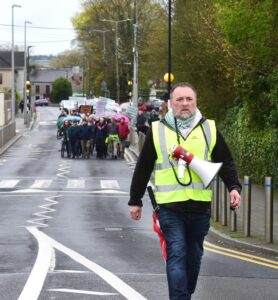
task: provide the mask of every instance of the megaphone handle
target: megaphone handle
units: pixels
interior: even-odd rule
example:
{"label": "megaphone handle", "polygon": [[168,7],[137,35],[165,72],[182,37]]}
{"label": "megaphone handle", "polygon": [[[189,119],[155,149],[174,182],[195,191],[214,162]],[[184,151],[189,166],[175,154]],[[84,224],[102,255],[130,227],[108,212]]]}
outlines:
{"label": "megaphone handle", "polygon": [[189,179],[188,183],[184,183],[180,181],[177,174],[174,166],[171,160],[170,159],[171,155],[169,155],[168,158],[170,164],[174,173],[176,179],[179,184],[185,187],[190,185],[192,182],[192,177],[190,169],[188,165],[189,164],[186,164],[186,168],[188,172],[189,176]]}

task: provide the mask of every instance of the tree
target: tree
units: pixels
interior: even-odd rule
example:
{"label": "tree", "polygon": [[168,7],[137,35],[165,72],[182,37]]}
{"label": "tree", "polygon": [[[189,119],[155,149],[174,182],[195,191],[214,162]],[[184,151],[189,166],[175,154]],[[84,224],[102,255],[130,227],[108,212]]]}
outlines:
{"label": "tree", "polygon": [[80,50],[76,49],[72,50],[67,50],[59,54],[51,59],[49,65],[52,68],[58,69],[61,68],[66,68],[76,66],[82,66],[82,54]]}
{"label": "tree", "polygon": [[58,103],[62,100],[67,100],[72,94],[72,88],[71,83],[67,80],[64,78],[62,77],[57,79],[53,82],[52,89],[52,98],[53,102]]}
{"label": "tree", "polygon": [[[103,19],[112,20],[120,20],[133,19],[130,21],[118,23],[118,52],[120,91],[122,98],[127,96],[127,84],[133,69],[134,26],[135,18],[135,10],[137,10],[139,59],[139,88],[141,91],[148,88],[148,82],[151,78],[154,81],[162,78],[167,69],[167,54],[165,51],[167,44],[167,15],[162,5],[152,0],[141,0],[133,1],[127,0],[117,1],[105,0],[99,1],[90,0],[82,2],[83,11],[72,20],[77,34],[80,46],[84,49],[84,55],[91,58],[86,60],[88,66],[92,66],[92,71],[87,73],[93,73],[93,82],[95,92],[100,87],[100,83],[104,80],[108,83],[111,97],[116,96],[115,63],[115,30],[115,23],[111,22],[102,22]],[[104,58],[103,33],[97,30],[108,30],[105,34],[106,49]]]}

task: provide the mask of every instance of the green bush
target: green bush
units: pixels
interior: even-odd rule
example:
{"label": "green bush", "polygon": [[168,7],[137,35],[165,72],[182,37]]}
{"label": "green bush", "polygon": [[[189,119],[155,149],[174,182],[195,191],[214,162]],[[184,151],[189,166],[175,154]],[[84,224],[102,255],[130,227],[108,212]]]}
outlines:
{"label": "green bush", "polygon": [[274,182],[278,184],[276,175],[278,168],[278,133],[276,128],[266,128],[259,130],[255,127],[250,126],[250,119],[248,111],[248,106],[243,104],[242,106],[236,106],[228,110],[225,121],[221,125],[221,130],[224,135],[227,142],[228,143],[238,167],[240,177],[246,176],[251,176],[252,181],[255,183],[260,184],[264,182],[264,177],[268,176],[273,177]]}

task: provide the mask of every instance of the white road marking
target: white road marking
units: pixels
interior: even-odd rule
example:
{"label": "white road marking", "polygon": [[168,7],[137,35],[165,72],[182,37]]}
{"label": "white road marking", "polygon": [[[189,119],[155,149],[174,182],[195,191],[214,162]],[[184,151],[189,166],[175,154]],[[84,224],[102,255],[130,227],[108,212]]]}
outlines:
{"label": "white road marking", "polygon": [[45,190],[35,189],[20,189],[22,190],[11,191],[11,193],[43,193],[47,192]]}
{"label": "white road marking", "polygon": [[[74,260],[87,268],[95,273],[126,298],[127,299],[148,300],[124,282],[114,274],[97,264],[83,256],[71,249],[66,247],[58,242],[37,229],[36,227],[26,227],[32,235],[33,234],[38,241],[39,247],[39,251],[37,259],[34,267],[20,296],[19,300],[34,300],[38,299],[43,284],[46,277],[47,270],[51,262],[51,247],[55,248],[60,251],[67,255]],[[44,257],[41,253],[46,252]],[[44,251],[41,250],[42,247]]]}
{"label": "white road marking", "polygon": [[40,120],[39,125],[44,125],[51,126],[56,125],[57,121],[41,121]]}
{"label": "white road marking", "polygon": [[0,183],[0,188],[14,188],[20,180],[1,180]]}
{"label": "white road marking", "polygon": [[86,271],[72,270],[55,270],[54,273],[88,273],[91,271]]}
{"label": "white road marking", "polygon": [[92,191],[89,193],[96,194],[128,194],[128,192],[116,190],[98,190],[96,191]]}
{"label": "white road marking", "polygon": [[102,189],[120,189],[119,185],[117,180],[100,180],[100,184]]}
{"label": "white road marking", "polygon": [[116,293],[108,293],[100,292],[86,291],[82,290],[68,289],[48,289],[48,291],[52,291],[68,293],[83,294],[91,295],[108,296],[119,295]]}
{"label": "white road marking", "polygon": [[59,202],[54,199],[58,198],[63,196],[61,195],[57,196],[54,196],[45,198],[44,200],[49,202],[40,206],[38,206],[44,210],[33,214],[34,215],[37,217],[34,219],[28,220],[27,222],[34,224],[40,227],[48,227],[48,224],[42,223],[44,221],[48,219],[51,219],[52,217],[45,214],[48,214],[55,211],[56,210],[50,207],[59,203]]}
{"label": "white road marking", "polygon": [[[124,191],[110,190],[87,191],[81,190],[75,190],[73,195],[72,190],[62,190],[63,194],[68,194],[70,198],[70,196],[72,196],[76,195],[76,193],[81,194],[97,194],[99,198],[100,197],[109,198],[118,198],[120,194],[123,197],[128,197],[129,193]],[[25,189],[27,190],[16,190],[11,192],[9,191],[0,191],[0,194],[6,194],[10,196],[12,196],[19,197],[15,194],[31,193],[29,194],[42,193],[46,193],[53,194],[61,193],[61,190],[49,190],[29,189],[31,190]]]}
{"label": "white road marking", "polygon": [[59,177],[67,179],[67,174],[70,173],[70,170],[69,170],[71,167],[72,162],[70,161],[65,161],[65,160],[61,162],[58,167],[59,167],[58,169],[59,173],[56,174],[58,178]]}
{"label": "white road marking", "polygon": [[39,248],[37,258],[35,264],[23,289],[18,299],[19,300],[33,300],[38,299],[51,262],[52,249],[51,245],[48,240],[44,237],[43,233],[39,231],[34,227],[28,227],[27,229],[35,236],[38,242]]}
{"label": "white road marking", "polygon": [[66,188],[76,189],[77,188],[85,188],[85,180],[81,179],[82,180],[77,180],[69,179],[67,184]]}
{"label": "white road marking", "polygon": [[51,185],[52,181],[53,180],[35,180],[35,181],[30,188],[32,189],[47,188]]}

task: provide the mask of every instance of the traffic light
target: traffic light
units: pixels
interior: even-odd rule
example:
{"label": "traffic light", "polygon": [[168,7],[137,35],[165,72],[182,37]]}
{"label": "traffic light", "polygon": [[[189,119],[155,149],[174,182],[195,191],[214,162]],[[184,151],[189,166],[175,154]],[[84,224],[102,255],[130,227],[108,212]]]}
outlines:
{"label": "traffic light", "polygon": [[30,81],[26,81],[26,92],[27,98],[30,94],[31,90],[31,86]]}
{"label": "traffic light", "polygon": [[132,95],[133,86],[132,88],[133,85],[133,82],[130,80],[129,79],[127,83],[128,85],[128,95],[131,99]]}

